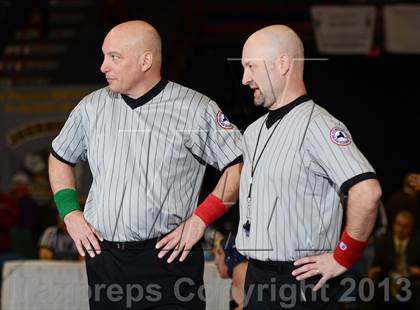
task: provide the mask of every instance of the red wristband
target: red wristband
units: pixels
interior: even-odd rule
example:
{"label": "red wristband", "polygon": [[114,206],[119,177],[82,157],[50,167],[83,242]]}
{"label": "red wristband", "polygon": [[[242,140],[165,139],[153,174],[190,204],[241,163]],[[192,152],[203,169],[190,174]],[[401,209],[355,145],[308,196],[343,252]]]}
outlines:
{"label": "red wristband", "polygon": [[207,226],[214,222],[216,220],[223,215],[229,210],[224,203],[216,196],[211,193],[200,205],[195,211],[194,214],[201,218],[206,225]]}
{"label": "red wristband", "polygon": [[367,247],[368,243],[367,242],[359,241],[354,239],[345,231],[343,231],[342,237],[335,250],[333,255],[335,260],[341,265],[347,268],[351,268],[360,258],[363,254],[363,250]]}

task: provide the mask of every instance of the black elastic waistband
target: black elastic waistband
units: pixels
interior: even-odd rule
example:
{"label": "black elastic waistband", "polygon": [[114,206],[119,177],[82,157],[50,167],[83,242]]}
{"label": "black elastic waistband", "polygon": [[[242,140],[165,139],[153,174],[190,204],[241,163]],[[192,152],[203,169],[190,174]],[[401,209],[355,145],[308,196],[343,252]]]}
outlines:
{"label": "black elastic waistband", "polygon": [[262,261],[253,259],[249,259],[250,263],[254,266],[259,269],[271,271],[283,272],[287,272],[287,273],[291,272],[295,269],[297,268],[297,267],[293,265],[293,261]]}
{"label": "black elastic waistband", "polygon": [[156,245],[158,238],[152,238],[154,239],[150,239],[141,241],[124,241],[126,242],[110,241],[104,240],[101,244],[101,248],[104,249],[108,249],[129,250],[133,250],[150,249],[154,249]]}

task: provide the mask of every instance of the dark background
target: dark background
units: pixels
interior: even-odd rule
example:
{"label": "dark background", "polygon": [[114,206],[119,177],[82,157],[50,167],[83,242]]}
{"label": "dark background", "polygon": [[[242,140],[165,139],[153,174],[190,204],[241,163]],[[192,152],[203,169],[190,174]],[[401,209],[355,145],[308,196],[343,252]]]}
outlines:
{"label": "dark background", "polygon": [[[242,69],[239,62],[229,62],[227,58],[241,58],[242,45],[251,33],[264,26],[279,23],[289,25],[302,37],[306,50],[306,57],[327,57],[327,61],[306,62],[305,79],[309,96],[346,124],[358,146],[375,168],[384,190],[384,198],[399,187],[405,173],[411,171],[420,172],[418,147],[419,141],[418,109],[420,90],[418,74],[420,67],[420,55],[387,54],[384,50],[383,28],[381,11],[382,5],[401,1],[223,1],[198,0],[172,1],[69,1],[61,7],[46,1],[1,1],[0,25],[2,29],[0,40],[1,63],[0,70],[2,87],[13,87],[27,85],[106,84],[99,69],[102,59],[101,46],[103,38],[109,29],[120,22],[132,19],[143,19],[155,26],[162,36],[164,51],[163,76],[197,90],[213,98],[234,123],[242,130],[266,111],[254,107],[251,93],[241,83]],[[316,47],[310,16],[310,4],[325,3],[363,3],[375,4],[378,8],[374,50],[369,56],[348,56],[320,55]],[[6,55],[7,45],[23,43],[14,36],[17,30],[31,27],[41,29],[38,45],[65,41],[51,37],[51,31],[60,27],[71,27],[77,35],[65,40],[68,52],[55,56],[59,63],[58,70],[46,73],[40,78],[38,73],[15,72],[7,66],[8,61],[24,61],[23,57]],[[61,21],[57,16],[69,13],[81,13],[81,18],[74,21]],[[38,59],[44,57],[38,55],[32,57]]]}

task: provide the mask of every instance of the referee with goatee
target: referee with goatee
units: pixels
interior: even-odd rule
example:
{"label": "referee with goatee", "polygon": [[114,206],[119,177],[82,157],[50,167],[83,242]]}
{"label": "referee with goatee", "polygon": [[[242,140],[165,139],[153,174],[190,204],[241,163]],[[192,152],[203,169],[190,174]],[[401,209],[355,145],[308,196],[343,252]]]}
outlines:
{"label": "referee with goatee", "polygon": [[[237,234],[236,245],[239,252],[250,258],[245,283],[245,309],[331,309],[336,307],[342,290],[339,276],[354,265],[361,256],[375,221],[381,190],[373,168],[356,146],[347,128],[338,120],[308,97],[303,80],[304,56],[303,44],[295,32],[287,26],[275,25],[261,29],[250,36],[243,47],[242,63],[244,70],[242,83],[254,90],[254,103],[267,109],[268,113],[251,124],[244,133],[242,146],[244,163],[240,180],[240,223]],[[346,223],[340,239],[343,210],[342,199],[347,195]],[[171,238],[171,234],[161,241],[165,241]]]}

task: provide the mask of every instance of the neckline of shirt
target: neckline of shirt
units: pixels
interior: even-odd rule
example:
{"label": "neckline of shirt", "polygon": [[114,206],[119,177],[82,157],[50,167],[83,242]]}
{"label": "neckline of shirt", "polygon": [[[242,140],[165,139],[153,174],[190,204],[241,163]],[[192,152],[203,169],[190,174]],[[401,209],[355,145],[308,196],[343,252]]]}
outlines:
{"label": "neckline of shirt", "polygon": [[286,105],[274,110],[270,111],[269,112],[266,121],[266,128],[268,129],[275,123],[279,120],[281,119],[294,108],[302,103],[303,103],[310,100],[309,96],[307,94],[303,94],[305,95],[300,96],[292,101]]}
{"label": "neckline of shirt", "polygon": [[161,79],[160,81],[147,92],[143,95],[138,98],[132,98],[124,94],[120,94],[122,98],[125,102],[131,109],[135,109],[145,104],[150,101],[162,91],[166,86],[168,82],[169,81],[165,79]]}

